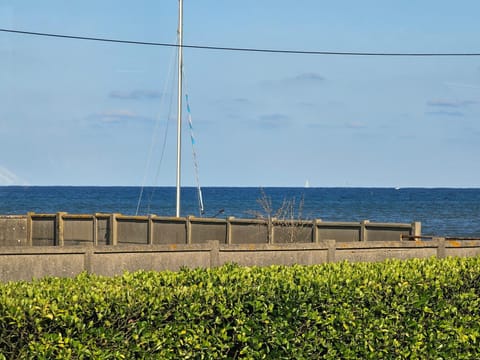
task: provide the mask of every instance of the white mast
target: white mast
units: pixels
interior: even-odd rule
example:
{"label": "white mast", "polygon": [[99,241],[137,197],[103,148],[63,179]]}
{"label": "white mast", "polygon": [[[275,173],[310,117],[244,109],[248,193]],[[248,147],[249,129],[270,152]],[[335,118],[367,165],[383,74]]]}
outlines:
{"label": "white mast", "polygon": [[182,95],[183,71],[182,73],[183,65],[183,0],[179,0],[179,10],[178,33],[178,88],[177,111],[177,159],[176,182],[176,217],[180,217],[180,201],[181,179],[181,133],[182,125],[181,127],[182,115]]}

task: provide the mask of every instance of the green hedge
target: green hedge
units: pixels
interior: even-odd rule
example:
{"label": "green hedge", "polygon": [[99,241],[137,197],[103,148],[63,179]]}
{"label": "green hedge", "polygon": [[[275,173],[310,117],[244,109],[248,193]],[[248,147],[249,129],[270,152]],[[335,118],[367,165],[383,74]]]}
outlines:
{"label": "green hedge", "polygon": [[313,266],[274,266],[263,268],[228,265],[213,269],[183,270],[179,272],[136,272],[113,278],[100,277],[84,273],[72,279],[47,278],[31,282],[0,284],[0,358],[75,359],[188,359],[252,358],[258,359],[480,359],[480,258],[452,258],[441,260],[433,259],[398,261],[391,260],[381,263],[341,263]]}

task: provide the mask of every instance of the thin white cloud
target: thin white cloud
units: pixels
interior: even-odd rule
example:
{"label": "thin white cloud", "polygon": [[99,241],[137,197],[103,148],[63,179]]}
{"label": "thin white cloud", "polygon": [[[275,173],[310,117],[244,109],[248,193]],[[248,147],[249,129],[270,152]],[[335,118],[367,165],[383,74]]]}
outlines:
{"label": "thin white cloud", "polygon": [[142,121],[151,120],[147,117],[141,116],[129,110],[113,110],[111,111],[106,111],[96,115],[95,117],[99,119],[102,123],[119,123],[129,121]]}
{"label": "thin white cloud", "polygon": [[453,87],[468,88],[480,89],[480,85],[475,84],[461,83],[449,82],[447,82],[444,84],[450,87]]}
{"label": "thin white cloud", "polygon": [[308,129],[309,128],[319,128],[340,129],[355,129],[353,130],[361,129],[365,129],[369,127],[367,123],[359,121],[347,121],[342,123],[338,122],[333,122],[329,121],[331,122],[311,122],[307,124]]}
{"label": "thin white cloud", "polygon": [[345,123],[345,127],[351,129],[363,129],[367,127],[367,125],[365,123],[354,121],[350,122]]}
{"label": "thin white cloud", "polygon": [[241,104],[246,104],[251,103],[249,102],[251,101],[246,98],[235,98],[231,100],[233,101],[233,102]]}
{"label": "thin white cloud", "polygon": [[462,112],[458,111],[429,111],[431,112],[426,112],[427,115],[436,116],[441,116],[458,117],[462,117],[466,115]]}
{"label": "thin white cloud", "polygon": [[240,97],[236,98],[226,99],[221,99],[216,101],[215,104],[219,106],[235,106],[242,105],[240,106],[252,105],[252,101],[246,98]]}
{"label": "thin white cloud", "polygon": [[114,91],[110,92],[109,96],[110,98],[128,100],[149,100],[158,99],[162,97],[162,95],[160,92],[152,90],[135,90],[131,91]]}
{"label": "thin white cloud", "polygon": [[287,115],[279,114],[267,114],[259,117],[259,124],[262,128],[275,129],[285,127],[289,125],[290,123],[290,119]]}
{"label": "thin white cloud", "polygon": [[326,78],[321,75],[317,73],[311,72],[304,72],[306,73],[301,73],[294,76],[272,81],[267,81],[263,82],[263,85],[270,86],[280,86],[278,85],[285,86],[310,86],[317,85],[321,84],[326,81]]}
{"label": "thin white cloud", "polygon": [[480,101],[472,100],[454,100],[439,99],[435,100],[427,101],[427,105],[432,107],[453,108],[463,108],[467,107],[471,105],[475,105],[480,103]]}
{"label": "thin white cloud", "polygon": [[309,109],[313,108],[318,104],[316,104],[312,102],[301,101],[303,102],[298,102],[296,105],[301,108],[305,108]]}
{"label": "thin white cloud", "polygon": [[18,176],[9,170],[4,167],[0,166],[0,185],[18,185],[25,184],[25,182],[21,180]]}
{"label": "thin white cloud", "polygon": [[325,81],[325,78],[319,74],[311,72],[307,72],[309,73],[303,73],[296,76],[292,78],[288,78],[287,81],[300,82],[321,82]]}

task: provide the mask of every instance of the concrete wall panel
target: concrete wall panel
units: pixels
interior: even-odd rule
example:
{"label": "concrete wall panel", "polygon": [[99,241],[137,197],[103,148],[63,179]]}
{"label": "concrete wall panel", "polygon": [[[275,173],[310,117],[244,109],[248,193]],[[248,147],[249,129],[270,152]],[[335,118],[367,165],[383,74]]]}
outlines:
{"label": "concrete wall panel", "polygon": [[92,272],[99,275],[110,276],[121,275],[126,271],[133,272],[138,270],[157,271],[161,271],[168,270],[177,271],[182,267],[196,268],[201,267],[206,268],[210,267],[210,255],[209,251],[188,252],[173,252],[167,251],[165,252],[127,252],[105,253],[95,253],[91,259]]}
{"label": "concrete wall panel", "polygon": [[404,235],[406,236],[411,234],[409,230],[401,227],[396,228],[392,227],[388,228],[389,227],[379,227],[375,226],[373,227],[367,226],[367,241],[386,241],[401,240],[401,236]]}
{"label": "concrete wall panel", "polygon": [[360,240],[360,226],[355,227],[333,226],[324,226],[318,227],[318,236],[319,240],[335,240],[341,242],[356,242]]}
{"label": "concrete wall panel", "polygon": [[267,242],[268,232],[268,228],[267,224],[259,223],[232,223],[231,228],[231,244],[252,244],[256,243],[259,244],[263,244]]}
{"label": "concrete wall panel", "polygon": [[109,219],[107,218],[97,218],[96,220],[97,226],[97,230],[96,234],[97,238],[97,245],[109,245],[110,243],[110,226]]}
{"label": "concrete wall panel", "polygon": [[63,213],[53,214],[40,214],[30,213],[25,216],[17,216],[17,224],[12,225],[12,220],[0,215],[0,246],[11,246],[15,244],[45,246],[79,245],[92,243],[96,245],[155,244],[200,244],[212,240],[217,240],[221,243],[236,244],[297,243],[308,243],[329,240],[341,242],[374,241],[399,241],[402,235],[414,235],[420,237],[420,224],[395,224],[360,222],[323,222],[319,220],[307,221],[289,221],[273,220],[271,224],[264,220],[227,218],[221,219],[186,217],[181,218],[150,216],[124,216],[120,214],[108,214],[80,215]]}
{"label": "concrete wall panel", "polygon": [[445,252],[445,256],[456,256],[460,257],[475,256],[480,256],[480,240],[467,240],[463,241],[455,240],[447,240],[445,244],[446,245]]}
{"label": "concrete wall panel", "polygon": [[153,223],[153,233],[152,244],[186,244],[186,223],[183,221],[158,221],[156,219]]}
{"label": "concrete wall panel", "polygon": [[290,224],[286,225],[278,225],[274,225],[274,243],[311,243],[313,239],[312,233],[313,225],[308,225],[300,224],[294,225]]}
{"label": "concrete wall panel", "polygon": [[0,281],[18,281],[22,280],[29,281],[35,278],[42,278],[47,276],[64,277],[72,277],[80,273],[84,270],[84,255],[68,253],[64,254],[27,254],[5,255],[0,255]]}
{"label": "concrete wall panel", "polygon": [[194,244],[205,243],[209,240],[216,240],[224,244],[227,242],[227,226],[226,222],[198,222],[196,221],[191,223],[191,242]]}
{"label": "concrete wall panel", "polygon": [[93,223],[92,219],[64,219],[64,245],[82,245],[93,244]]}
{"label": "concrete wall panel", "polygon": [[148,220],[126,219],[117,219],[117,238],[118,244],[148,244]]}
{"label": "concrete wall panel", "polygon": [[26,217],[6,216],[0,218],[0,246],[24,246],[28,245],[27,236],[27,222]]}
{"label": "concrete wall panel", "polygon": [[292,250],[286,251],[264,250],[242,251],[220,251],[220,264],[230,263],[230,262],[245,266],[258,266],[281,265],[290,265],[299,264],[306,265],[319,264],[327,262],[327,252],[326,248],[321,250]]}
{"label": "concrete wall panel", "polygon": [[453,256],[480,256],[480,241],[451,241],[439,238],[432,241],[398,242],[373,242],[369,241],[350,243],[332,241],[308,244],[250,244],[234,245],[220,244],[216,241],[211,241],[204,244],[178,245],[174,244],[168,245],[78,246],[74,247],[62,246],[53,247],[49,246],[40,247],[36,246],[21,247],[17,246],[0,248],[0,282],[26,280],[48,276],[71,277],[85,271],[107,276],[119,275],[126,271],[147,270],[159,271],[168,270],[178,271],[183,266],[191,268],[218,266],[229,262],[233,262],[243,266],[259,266],[300,264],[307,265],[336,261],[365,262],[382,261],[388,258],[402,259]]}
{"label": "concrete wall panel", "polygon": [[437,255],[437,248],[431,247],[433,248],[383,248],[361,249],[336,249],[335,256],[335,261],[364,262],[373,262],[382,261],[386,259],[396,259],[405,260],[415,258],[426,258]]}
{"label": "concrete wall panel", "polygon": [[42,217],[40,218],[32,218],[32,245],[37,246],[50,246],[55,245],[55,228],[56,224],[54,216],[50,218],[46,217]]}

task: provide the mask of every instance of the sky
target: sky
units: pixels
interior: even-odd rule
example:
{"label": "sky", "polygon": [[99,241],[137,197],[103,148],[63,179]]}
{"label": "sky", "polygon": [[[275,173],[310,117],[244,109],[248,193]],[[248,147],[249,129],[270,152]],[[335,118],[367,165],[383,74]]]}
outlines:
{"label": "sky", "polygon": [[[480,187],[480,57],[372,57],[234,52],[188,48],[184,50],[185,77],[184,88],[189,97],[201,186],[303,186],[307,181],[313,187]],[[0,185],[24,185],[175,186],[176,162],[176,48],[170,47],[135,45],[54,38],[0,32]],[[330,1],[316,0],[184,0],[184,45],[317,51],[400,53],[480,53],[478,13],[480,8],[479,0]],[[178,0],[81,0],[0,0],[0,28],[78,36],[165,43],[177,42]],[[188,111],[184,111],[182,138],[182,186],[195,185],[193,154],[187,120]]]}

